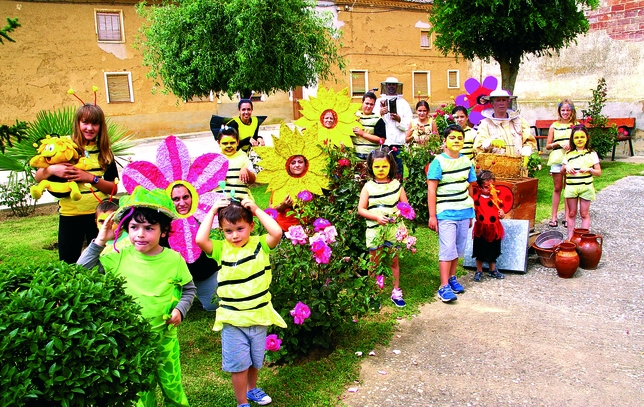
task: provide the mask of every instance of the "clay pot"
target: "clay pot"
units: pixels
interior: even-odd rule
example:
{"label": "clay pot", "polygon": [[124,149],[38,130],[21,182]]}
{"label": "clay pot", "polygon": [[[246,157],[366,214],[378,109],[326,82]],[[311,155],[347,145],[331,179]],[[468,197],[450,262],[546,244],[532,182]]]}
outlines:
{"label": "clay pot", "polygon": [[558,245],[555,249],[555,267],[557,271],[557,275],[562,278],[572,278],[576,271],[579,265],[579,257],[576,250],[576,245],[573,243],[565,242]]}
{"label": "clay pot", "polygon": [[581,228],[575,228],[572,237],[568,240],[578,246],[581,239],[581,235],[584,234],[590,233],[589,229]]}
{"label": "clay pot", "polygon": [[580,262],[579,266],[584,269],[589,270],[595,270],[601,258],[603,242],[603,237],[596,234],[586,233],[581,235],[580,242],[577,247]]}

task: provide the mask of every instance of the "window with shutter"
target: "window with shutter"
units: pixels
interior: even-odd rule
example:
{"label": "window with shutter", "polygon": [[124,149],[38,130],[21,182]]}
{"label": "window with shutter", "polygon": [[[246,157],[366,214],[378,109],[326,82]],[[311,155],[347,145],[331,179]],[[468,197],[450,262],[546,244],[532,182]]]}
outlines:
{"label": "window with shutter", "polygon": [[430,33],[429,31],[421,31],[420,34],[420,47],[423,48],[431,48]]}
{"label": "window with shutter", "polygon": [[350,79],[351,93],[352,97],[357,97],[361,98],[367,92],[368,88],[367,75],[367,71],[361,70],[351,70],[350,73]]}
{"label": "window with shutter", "polygon": [[452,89],[456,89],[460,88],[460,84],[459,71],[457,70],[449,70],[447,71],[448,79],[447,77],[448,88]]}
{"label": "window with shutter", "polygon": [[107,103],[128,102],[134,102],[132,91],[131,72],[119,72],[117,73],[105,73],[105,78],[107,93]]}
{"label": "window with shutter", "polygon": [[426,98],[430,96],[430,81],[429,83],[430,76],[430,71],[416,71],[412,73],[413,89],[413,93],[414,97],[419,97]]}
{"label": "window with shutter", "polygon": [[125,41],[122,23],[122,11],[115,11],[95,10],[96,20],[95,19],[96,26],[96,31],[99,42],[117,42],[121,43]]}

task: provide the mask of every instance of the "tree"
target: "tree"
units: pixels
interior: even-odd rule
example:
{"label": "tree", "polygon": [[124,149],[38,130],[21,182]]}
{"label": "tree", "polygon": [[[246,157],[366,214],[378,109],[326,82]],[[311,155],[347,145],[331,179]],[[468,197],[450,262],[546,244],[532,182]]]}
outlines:
{"label": "tree", "polygon": [[330,77],[332,67],[337,64],[343,69],[343,59],[338,55],[337,30],[333,27],[330,13],[321,16],[314,10],[315,2],[308,0],[180,0],[175,3],[166,3],[161,6],[138,5],[137,12],[148,20],[140,32],[145,36],[139,40],[138,45],[143,51],[145,65],[151,67],[148,76],[161,81],[166,89],[185,100],[197,96],[206,96],[211,92],[246,93],[250,90],[271,93],[278,90],[287,91],[297,86],[307,86]]}
{"label": "tree", "polygon": [[532,54],[536,56],[551,56],[562,48],[576,42],[577,35],[588,32],[589,24],[584,14],[584,8],[596,8],[599,0],[434,0],[432,12],[429,18],[433,31],[437,34],[434,44],[445,56],[449,53],[460,54],[467,60],[481,59],[487,62],[492,58],[500,64],[503,88],[513,92],[521,61],[525,54]]}

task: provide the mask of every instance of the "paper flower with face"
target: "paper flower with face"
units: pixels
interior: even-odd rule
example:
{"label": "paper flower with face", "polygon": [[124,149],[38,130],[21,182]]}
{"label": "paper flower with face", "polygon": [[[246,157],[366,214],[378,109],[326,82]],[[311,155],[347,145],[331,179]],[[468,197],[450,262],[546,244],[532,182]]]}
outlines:
{"label": "paper flower with face", "polygon": [[[304,131],[305,136],[300,135],[298,130],[293,131],[283,122],[280,129],[280,136],[273,139],[274,147],[253,147],[254,151],[262,158],[257,164],[264,168],[257,176],[256,182],[268,184],[267,190],[273,193],[272,202],[276,204],[282,203],[288,194],[293,198],[297,197],[299,193],[305,190],[317,195],[322,195],[322,189],[329,185],[325,172],[327,156],[314,139],[306,136],[308,132],[315,131],[315,126]],[[297,173],[293,173],[292,161],[303,158],[303,164],[297,169]]]}
{"label": "paper flower with face", "polygon": [[482,99],[493,91],[497,89],[498,79],[492,76],[488,76],[483,80],[483,84],[480,84],[476,78],[470,78],[465,81],[464,86],[467,94],[458,95],[455,99],[455,106],[463,106],[469,110],[469,121],[474,125],[478,125],[483,118],[484,118],[481,113],[484,109],[492,108],[491,104]]}
{"label": "paper flower with face", "polygon": [[345,145],[343,146],[354,147],[351,138],[354,127],[363,127],[356,119],[355,113],[361,108],[361,103],[352,103],[348,88],[343,89],[336,94],[333,89],[320,88],[316,97],[310,97],[310,100],[300,100],[301,112],[303,116],[295,121],[295,125],[309,129],[317,125],[315,133],[319,142],[324,142],[328,140],[333,144],[337,146]]}
{"label": "paper flower with face", "polygon": [[139,185],[149,190],[160,188],[165,190],[170,197],[175,186],[183,186],[187,192],[191,202],[191,206],[185,209],[187,213],[178,213],[179,219],[172,221],[172,232],[169,238],[170,247],[180,253],[188,263],[193,263],[200,257],[201,251],[195,241],[195,236],[201,222],[215,201],[224,195],[213,192],[219,181],[225,180],[228,167],[228,160],[222,155],[214,153],[206,153],[196,158],[191,165],[189,152],[185,144],[175,136],[169,136],[158,147],[156,157],[157,164],[145,161],[136,161],[131,163],[124,168],[122,176],[123,185],[128,193],[132,193],[135,187]]}

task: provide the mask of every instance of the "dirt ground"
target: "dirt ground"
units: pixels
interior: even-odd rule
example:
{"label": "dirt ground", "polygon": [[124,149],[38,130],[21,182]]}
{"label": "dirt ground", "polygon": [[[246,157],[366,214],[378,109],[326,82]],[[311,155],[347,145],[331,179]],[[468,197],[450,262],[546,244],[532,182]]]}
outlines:
{"label": "dirt ground", "polygon": [[[640,221],[644,216],[641,194],[644,189],[644,177],[628,177],[603,190],[591,206],[591,231],[603,235],[603,255],[597,271],[578,270],[572,279],[558,278],[555,269],[542,267],[535,255],[530,255],[527,274],[507,274],[505,280],[484,279],[480,284],[472,281],[472,272],[460,279],[467,291],[454,303],[446,304],[436,301],[424,306],[413,319],[400,321],[398,332],[388,346],[375,349],[376,356],[364,356],[360,380],[342,396],[347,406],[373,407],[380,406],[644,406],[644,234]],[[549,229],[544,223],[537,226],[537,230]]]}

